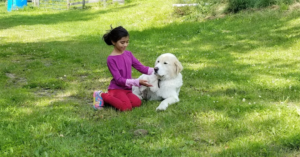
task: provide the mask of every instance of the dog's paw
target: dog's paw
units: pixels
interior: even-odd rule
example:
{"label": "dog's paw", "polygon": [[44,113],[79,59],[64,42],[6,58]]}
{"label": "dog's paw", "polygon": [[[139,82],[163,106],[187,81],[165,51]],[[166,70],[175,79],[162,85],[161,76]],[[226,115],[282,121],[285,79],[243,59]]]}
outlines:
{"label": "dog's paw", "polygon": [[156,111],[163,111],[167,109],[168,105],[167,104],[163,104],[161,103],[156,109]]}

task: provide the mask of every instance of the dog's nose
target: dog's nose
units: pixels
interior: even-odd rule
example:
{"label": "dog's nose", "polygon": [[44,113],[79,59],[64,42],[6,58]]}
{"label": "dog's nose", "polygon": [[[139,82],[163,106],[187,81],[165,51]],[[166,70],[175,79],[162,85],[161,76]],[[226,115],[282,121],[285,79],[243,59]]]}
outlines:
{"label": "dog's nose", "polygon": [[155,73],[157,73],[159,69],[160,68],[156,67],[154,69]]}

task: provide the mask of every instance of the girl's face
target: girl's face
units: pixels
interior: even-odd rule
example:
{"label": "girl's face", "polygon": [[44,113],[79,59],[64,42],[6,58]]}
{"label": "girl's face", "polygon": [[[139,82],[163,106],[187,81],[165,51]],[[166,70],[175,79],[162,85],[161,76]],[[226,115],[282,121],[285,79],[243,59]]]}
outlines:
{"label": "girl's face", "polygon": [[125,36],[127,37],[122,37],[121,39],[116,42],[113,42],[112,40],[113,46],[114,44],[115,49],[121,52],[125,51],[125,50],[129,43],[129,36]]}

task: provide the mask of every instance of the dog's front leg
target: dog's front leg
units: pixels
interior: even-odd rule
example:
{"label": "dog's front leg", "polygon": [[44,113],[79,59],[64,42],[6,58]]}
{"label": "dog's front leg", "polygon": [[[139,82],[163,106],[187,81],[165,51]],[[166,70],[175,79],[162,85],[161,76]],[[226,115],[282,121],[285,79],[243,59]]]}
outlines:
{"label": "dog's front leg", "polygon": [[150,90],[153,92],[157,92],[158,88],[159,88],[158,85],[158,79],[156,75],[153,74],[148,76],[148,82],[153,86],[149,88],[151,89]]}
{"label": "dog's front leg", "polygon": [[156,111],[162,110],[166,110],[168,106],[177,102],[179,102],[179,98],[177,97],[169,97],[165,99],[164,99],[156,109]]}
{"label": "dog's front leg", "polygon": [[150,90],[155,93],[156,92],[157,92],[159,88],[158,85],[158,80],[156,79],[154,80],[151,82],[150,82],[152,86],[151,88],[150,86]]}

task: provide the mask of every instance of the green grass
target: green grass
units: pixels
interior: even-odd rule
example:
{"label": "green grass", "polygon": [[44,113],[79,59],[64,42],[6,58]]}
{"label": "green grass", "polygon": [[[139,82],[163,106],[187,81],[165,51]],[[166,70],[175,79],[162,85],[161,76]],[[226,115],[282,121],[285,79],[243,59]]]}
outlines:
{"label": "green grass", "polygon": [[[267,9],[253,12],[248,11],[211,20],[187,21],[185,17],[173,17],[172,1],[143,0],[105,8],[94,8],[82,10],[57,11],[26,8],[18,11],[7,12],[4,3],[0,3],[0,137],[0,156],[162,156],[281,156],[299,156],[300,140],[300,79],[299,64],[300,36],[300,11],[294,10]],[[111,25],[115,26],[122,25],[130,32],[130,43],[129,48],[144,65],[153,66],[156,57],[163,53],[170,52],[176,55],[184,66],[183,75],[184,84],[180,93],[180,102],[170,106],[165,112],[156,112],[155,108],[160,104],[156,101],[144,101],[142,106],[129,112],[120,112],[108,107],[101,111],[94,111],[91,107],[93,90],[104,90],[108,87],[111,76],[106,66],[106,59],[113,47],[106,46],[101,37]],[[145,136],[135,136],[134,131],[138,129],[146,129],[149,133]],[[134,71],[133,76],[138,77],[139,73]]]}

